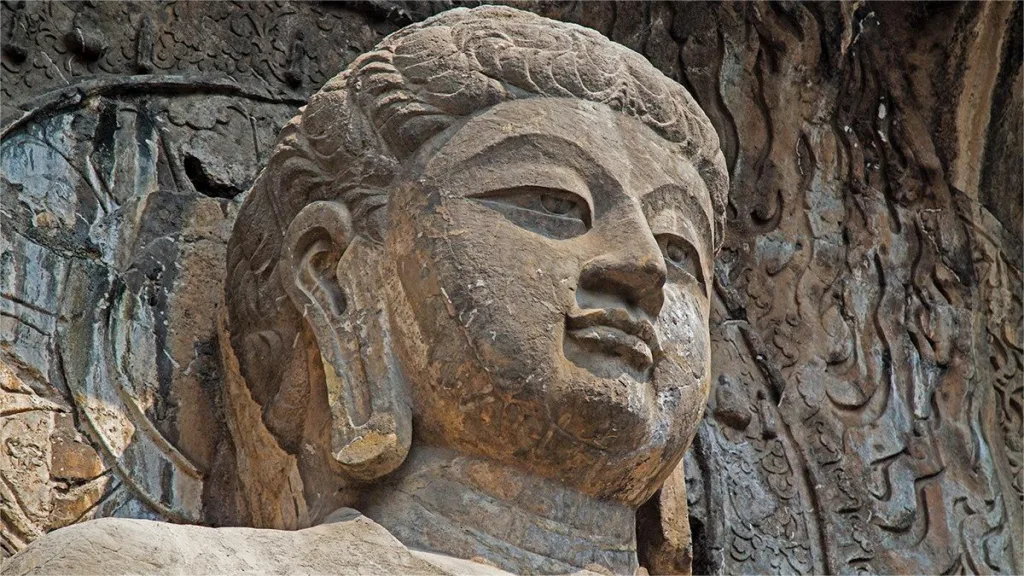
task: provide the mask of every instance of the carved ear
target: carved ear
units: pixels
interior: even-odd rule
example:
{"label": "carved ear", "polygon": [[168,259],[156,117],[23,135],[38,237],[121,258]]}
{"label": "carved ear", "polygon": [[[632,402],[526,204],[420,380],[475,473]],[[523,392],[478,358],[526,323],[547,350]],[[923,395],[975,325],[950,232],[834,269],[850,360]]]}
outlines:
{"label": "carved ear", "polygon": [[380,248],[354,235],[349,210],[339,202],[321,201],[309,204],[293,219],[286,234],[280,276],[288,295],[312,330],[317,341],[325,375],[328,401],[332,419],[331,436],[331,454],[347,474],[362,480],[371,480],[391,472],[405,460],[411,440],[411,414],[397,365],[392,357],[381,287],[383,283]]}

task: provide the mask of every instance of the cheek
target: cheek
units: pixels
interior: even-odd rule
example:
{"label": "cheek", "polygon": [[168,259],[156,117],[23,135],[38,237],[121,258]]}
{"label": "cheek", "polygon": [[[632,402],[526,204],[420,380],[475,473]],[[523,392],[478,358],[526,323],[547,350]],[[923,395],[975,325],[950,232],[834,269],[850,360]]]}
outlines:
{"label": "cheek", "polygon": [[701,388],[709,376],[710,344],[707,313],[701,297],[677,285],[671,284],[665,287],[665,302],[656,327],[665,356],[655,373],[657,390],[661,393],[682,389],[685,393],[688,388]]}
{"label": "cheek", "polygon": [[695,432],[706,404],[710,381],[710,340],[706,308],[703,297],[687,291],[676,285],[670,285],[665,288],[666,299],[656,327],[665,356],[656,366],[652,379],[656,396],[656,410],[666,432],[666,447],[670,453],[684,449]]}
{"label": "cheek", "polygon": [[[506,385],[521,384],[536,370],[548,371],[560,350],[565,315],[574,300],[575,276],[572,269],[576,262],[568,243],[550,240],[514,227],[500,217],[464,201],[453,201],[443,206],[450,218],[444,235],[429,242],[429,258],[434,268],[441,297],[446,300],[447,315],[471,348],[476,363],[489,372],[497,373],[510,382]],[[445,338],[454,338],[455,334],[446,334]]]}

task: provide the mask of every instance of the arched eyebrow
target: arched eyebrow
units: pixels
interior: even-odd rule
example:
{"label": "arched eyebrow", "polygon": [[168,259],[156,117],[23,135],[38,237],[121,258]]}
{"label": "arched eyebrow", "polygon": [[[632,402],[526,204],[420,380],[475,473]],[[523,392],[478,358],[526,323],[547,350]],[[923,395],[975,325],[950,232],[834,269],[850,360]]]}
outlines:
{"label": "arched eyebrow", "polygon": [[671,210],[681,213],[688,223],[691,230],[687,231],[675,231],[682,236],[696,236],[692,240],[697,244],[697,248],[704,254],[710,253],[713,248],[713,232],[712,223],[702,204],[702,195],[710,203],[710,197],[702,182],[693,183],[694,190],[675,184],[667,184],[650,191],[641,198],[641,202],[645,215],[649,221],[658,214],[667,210]]}
{"label": "arched eyebrow", "polygon": [[[543,153],[550,160],[557,160],[561,163],[573,166],[582,177],[591,169],[600,167],[600,163],[583,147],[573,140],[549,133],[528,132],[507,135],[493,140],[467,156],[460,164],[468,167],[483,163],[492,163],[495,153],[506,157],[524,153]],[[574,162],[564,162],[571,159]]]}

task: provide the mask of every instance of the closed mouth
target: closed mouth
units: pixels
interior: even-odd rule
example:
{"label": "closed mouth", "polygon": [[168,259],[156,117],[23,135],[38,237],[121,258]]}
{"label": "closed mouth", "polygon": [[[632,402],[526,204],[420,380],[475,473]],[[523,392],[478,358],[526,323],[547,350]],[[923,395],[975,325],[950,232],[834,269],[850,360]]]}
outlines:
{"label": "closed mouth", "polygon": [[657,339],[653,325],[645,319],[638,319],[625,309],[590,309],[567,315],[566,335],[585,348],[589,350],[623,358],[635,368],[643,371],[653,366],[655,356],[659,350]]}

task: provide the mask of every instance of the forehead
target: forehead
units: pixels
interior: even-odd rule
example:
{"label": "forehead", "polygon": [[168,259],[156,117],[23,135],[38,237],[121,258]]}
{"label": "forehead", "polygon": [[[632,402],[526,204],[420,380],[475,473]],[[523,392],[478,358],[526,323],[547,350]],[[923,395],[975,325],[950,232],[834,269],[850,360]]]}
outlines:
{"label": "forehead", "polygon": [[529,136],[535,136],[538,146],[530,156],[534,162],[564,163],[580,153],[611,175],[627,190],[639,197],[657,189],[676,188],[701,207],[709,219],[713,218],[709,194],[692,163],[681,152],[680,146],[661,137],[636,118],[613,110],[606,105],[572,98],[530,98],[501,103],[470,119],[450,136],[427,164],[425,173],[450,174],[469,163],[487,162],[519,164],[518,160],[508,156],[509,150],[502,145],[508,141],[530,141]]}

